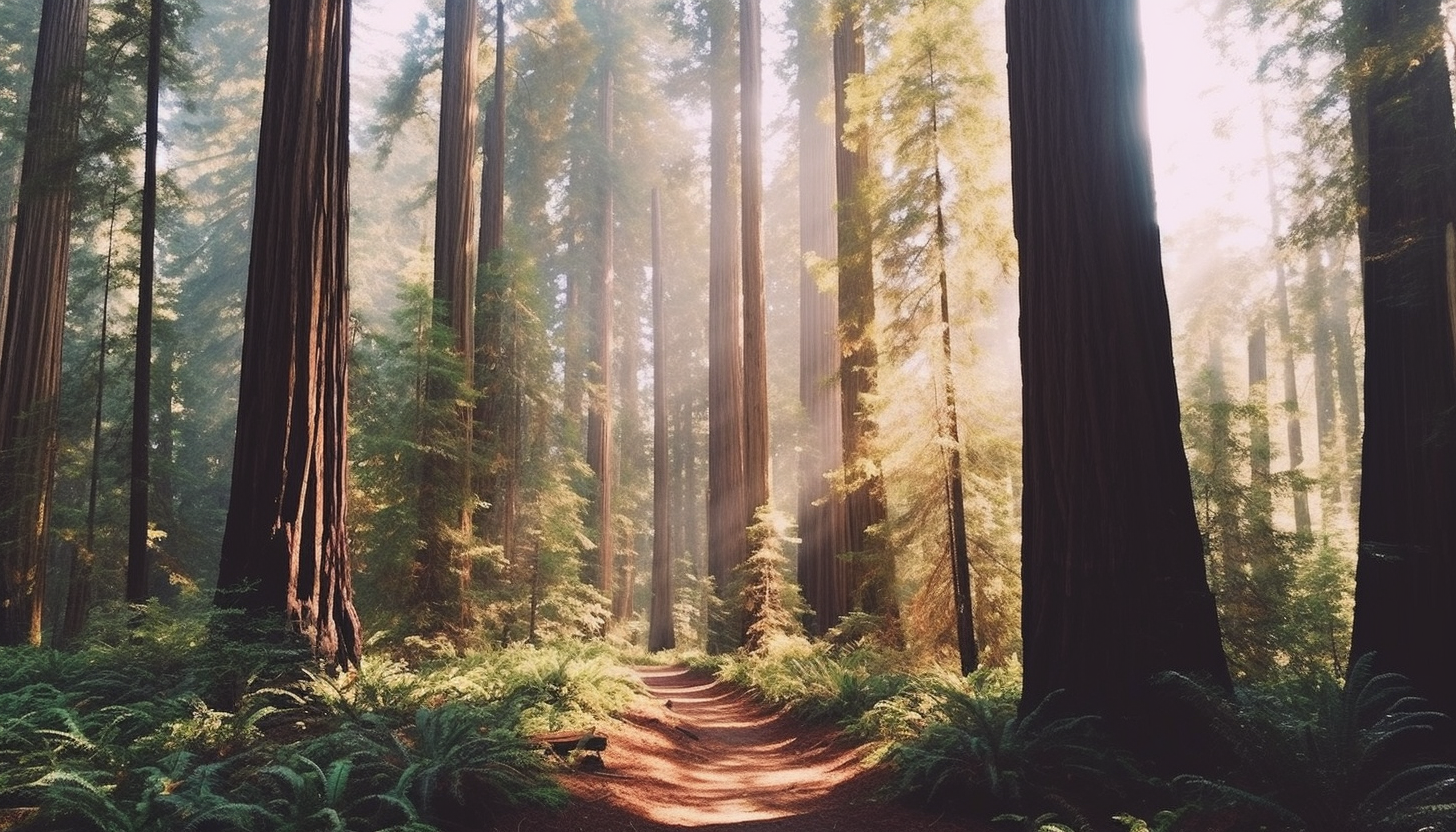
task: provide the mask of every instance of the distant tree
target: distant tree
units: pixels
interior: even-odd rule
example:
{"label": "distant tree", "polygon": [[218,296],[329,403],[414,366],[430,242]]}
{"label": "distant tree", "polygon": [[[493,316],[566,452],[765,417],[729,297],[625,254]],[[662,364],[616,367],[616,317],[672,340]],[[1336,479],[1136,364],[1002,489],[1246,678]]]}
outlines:
{"label": "distant tree", "polygon": [[[613,598],[613,582],[616,563],[613,498],[615,454],[613,446],[615,277],[614,255],[615,237],[615,184],[614,180],[615,82],[614,53],[610,31],[604,35],[607,46],[603,49],[599,78],[599,122],[602,170],[598,172],[597,192],[599,201],[598,261],[593,272],[594,338],[592,347],[591,390],[588,405],[587,459],[596,479],[597,587],[607,598]],[[611,26],[613,0],[603,0],[604,20]]]}
{"label": "distant tree", "polygon": [[661,210],[659,194],[655,188],[652,195],[653,238],[652,243],[653,369],[654,431],[653,440],[653,523],[652,590],[648,647],[652,652],[675,647],[673,608],[674,599],[672,569],[674,553],[670,505],[669,449],[667,407],[667,365],[665,297],[664,287],[665,279],[661,240]]}
{"label": "distant tree", "polygon": [[1456,349],[1453,345],[1453,307],[1448,258],[1456,242],[1452,193],[1456,186],[1456,139],[1440,0],[1344,2],[1352,82],[1350,110],[1360,187],[1366,345],[1364,445],[1359,515],[1359,550],[1352,655],[1375,654],[1376,667],[1408,675],[1423,695],[1444,712],[1456,715],[1456,667],[1443,650],[1433,648],[1456,634],[1456,607],[1449,602],[1456,587],[1456,430]]}
{"label": "distant tree", "polygon": [[869,401],[875,391],[879,350],[874,338],[875,300],[872,227],[867,192],[870,169],[869,137],[864,129],[849,132],[850,114],[848,99],[851,80],[864,75],[866,66],[863,24],[858,1],[842,7],[834,33],[833,52],[836,128],[839,139],[836,155],[838,264],[838,310],[841,344],[840,380],[843,457],[848,548],[852,562],[847,579],[850,591],[858,600],[858,605],[868,613],[896,613],[893,561],[886,553],[876,552],[869,532],[886,518],[885,495],[877,464],[870,456],[876,428],[869,412]]}
{"label": "distant tree", "polygon": [[[708,354],[709,426],[708,471],[708,569],[719,597],[724,597],[735,571],[748,558],[746,493],[744,481],[742,300],[737,201],[732,181],[735,114],[734,93],[736,78],[733,44],[734,18],[729,0],[706,0],[709,30],[709,74],[711,119],[709,145],[711,175],[710,200]],[[736,643],[740,635],[724,632],[725,644]]]}
{"label": "distant tree", "polygon": [[131,603],[144,603],[150,595],[148,583],[149,499],[152,486],[150,471],[151,433],[151,389],[153,314],[156,273],[157,179],[161,73],[165,4],[162,0],[151,0],[149,13],[145,135],[141,230],[141,248],[133,388],[131,497],[130,504],[126,591],[126,600]]}
{"label": "distant tree", "polygon": [[739,0],[739,65],[741,125],[741,250],[743,306],[744,394],[744,458],[745,506],[751,514],[743,519],[745,526],[751,525],[752,513],[769,504],[769,448],[767,342],[763,239],[762,76],[761,12],[757,0]]}
{"label": "distant tree", "polygon": [[824,289],[824,273],[837,257],[835,157],[836,135],[833,123],[820,110],[833,95],[832,38],[826,27],[826,5],[820,0],[802,0],[793,6],[798,62],[795,90],[798,106],[800,272],[799,293],[800,325],[799,398],[807,419],[808,438],[799,454],[798,530],[799,536],[797,575],[808,606],[814,615],[813,631],[822,635],[850,610],[843,555],[849,545],[843,500],[833,496],[828,475],[839,467],[843,452],[840,404],[837,288]]}
{"label": "distant tree", "polygon": [[11,259],[0,274],[4,282],[5,314],[0,335],[0,490],[0,645],[39,644],[56,446],[58,396],[70,245],[72,198],[78,159],[78,133],[89,0],[45,0],[42,10]]}
{"label": "distant tree", "polygon": [[[435,304],[435,325],[451,333],[451,353],[459,362],[459,378],[431,376],[426,393],[432,403],[457,402],[473,393],[475,349],[476,217],[475,165],[477,20],[477,0],[446,0],[445,14],[436,194],[433,289]],[[441,435],[428,435],[420,480],[420,537],[412,603],[426,631],[469,627],[471,615],[467,594],[471,566],[468,546],[474,510],[472,487],[472,441],[473,403],[460,407],[456,419],[445,421]]]}
{"label": "distant tree", "polygon": [[[1007,9],[1014,229],[1019,243],[1024,432],[1023,563],[1024,711],[1061,688],[1080,709],[1126,718],[1152,708],[1149,686],[1152,675],[1169,669],[1195,673],[1226,689],[1230,685],[1197,527],[1182,436],[1148,144],[1142,121],[1144,78],[1135,1],[1119,0],[1094,4],[1009,0]],[[1152,739],[1156,717],[1150,713],[1142,737]]]}
{"label": "distant tree", "polygon": [[347,355],[350,346],[346,270],[350,0],[270,3],[268,53],[248,285],[232,490],[220,561],[218,604],[245,609],[260,618],[279,617],[305,637],[319,657],[336,666],[358,665],[362,647],[360,624],[354,608],[346,522]]}

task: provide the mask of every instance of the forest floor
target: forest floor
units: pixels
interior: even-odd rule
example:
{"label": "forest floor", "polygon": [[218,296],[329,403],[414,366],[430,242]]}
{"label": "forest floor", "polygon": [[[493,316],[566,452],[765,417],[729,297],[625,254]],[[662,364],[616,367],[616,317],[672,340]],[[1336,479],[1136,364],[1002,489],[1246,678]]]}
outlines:
{"label": "forest floor", "polygon": [[638,832],[674,830],[771,830],[778,832],[879,832],[883,830],[931,830],[989,832],[992,827],[957,818],[918,811],[881,798],[882,776],[862,764],[863,750],[841,739],[833,728],[811,727],[704,672],[672,666],[636,668],[652,697],[598,732],[608,738],[601,771],[576,770],[562,778],[573,799],[565,810],[519,813],[497,819],[493,829],[509,832]]}

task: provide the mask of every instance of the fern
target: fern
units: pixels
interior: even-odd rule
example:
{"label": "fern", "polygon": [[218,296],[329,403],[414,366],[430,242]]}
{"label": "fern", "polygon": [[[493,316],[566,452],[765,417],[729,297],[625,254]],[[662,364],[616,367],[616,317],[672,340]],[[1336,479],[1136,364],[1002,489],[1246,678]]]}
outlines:
{"label": "fern", "polygon": [[1207,806],[1236,808],[1279,829],[1331,832],[1404,832],[1411,829],[1456,830],[1456,766],[1433,761],[1427,749],[1445,717],[1429,709],[1413,692],[1407,680],[1395,674],[1376,674],[1368,655],[1353,664],[1345,686],[1329,678],[1316,683],[1311,693],[1311,708],[1290,707],[1286,699],[1248,697],[1241,703],[1229,703],[1184,678],[1170,673],[1164,681],[1193,703],[1238,764],[1221,778],[1186,775],[1175,779],[1175,785]]}

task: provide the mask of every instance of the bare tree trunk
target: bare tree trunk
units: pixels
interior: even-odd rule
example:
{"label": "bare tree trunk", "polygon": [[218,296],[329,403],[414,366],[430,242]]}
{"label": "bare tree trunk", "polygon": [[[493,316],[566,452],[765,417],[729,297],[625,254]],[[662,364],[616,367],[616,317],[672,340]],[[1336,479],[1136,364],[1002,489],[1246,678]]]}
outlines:
{"label": "bare tree trunk", "polygon": [[661,213],[659,191],[654,188],[652,192],[652,263],[654,436],[653,441],[653,521],[652,598],[648,647],[651,652],[675,647],[673,612],[673,551],[670,512],[669,444],[667,421],[666,319],[664,303],[664,289],[665,279],[661,240]]}
{"label": "bare tree trunk", "polygon": [[800,361],[799,396],[808,421],[808,440],[799,455],[798,525],[800,538],[798,576],[806,601],[815,614],[813,630],[822,635],[850,610],[843,554],[849,549],[844,501],[833,494],[828,477],[842,463],[843,449],[840,391],[837,289],[821,289],[818,267],[838,257],[835,217],[835,127],[820,115],[819,106],[833,95],[832,40],[820,29],[816,14],[797,22],[804,63],[799,69],[800,265]]}
{"label": "bare tree trunk", "polygon": [[1110,716],[1131,737],[1169,752],[1173,718],[1149,689],[1153,674],[1168,670],[1196,673],[1227,690],[1231,685],[1205,569],[1182,436],[1149,151],[1142,125],[1144,72],[1134,0],[1107,0],[1094,4],[1008,0],[1007,13],[1014,225],[1019,244],[1024,425],[1023,567],[1024,712],[1055,690],[1065,689],[1069,707]]}
{"label": "bare tree trunk", "polygon": [[218,602],[265,616],[279,616],[304,635],[318,655],[333,666],[358,666],[362,644],[359,621],[354,608],[346,524],[347,464],[346,456],[348,323],[347,275],[348,70],[350,1],[326,0],[305,4],[276,1],[270,7],[269,43],[247,297],[232,488],[220,562]]}
{"label": "bare tree trunk", "polygon": [[843,461],[853,487],[846,497],[847,546],[852,558],[847,580],[862,609],[873,613],[894,614],[897,609],[892,558],[874,550],[869,531],[886,518],[885,498],[877,464],[871,458],[876,427],[867,410],[876,385],[878,353],[873,334],[875,315],[871,223],[864,189],[869,171],[868,136],[846,134],[848,121],[847,84],[851,78],[865,74],[865,51],[858,5],[850,4],[837,24],[834,41],[834,73],[837,146],[836,171],[838,198],[838,315],[842,342],[840,367]]}
{"label": "bare tree trunk", "polygon": [[[603,59],[600,81],[600,128],[605,156],[602,160],[599,267],[595,274],[595,333],[588,412],[587,459],[597,481],[596,518],[598,561],[597,586],[604,596],[614,600],[614,615],[620,614],[622,609],[613,592],[616,557],[613,523],[614,450],[613,445],[613,356],[615,306],[614,289],[614,219],[615,185],[612,181],[615,82],[611,57],[609,53]],[[604,0],[608,20],[611,16],[612,0]]]}
{"label": "bare tree trunk", "polygon": [[765,283],[762,238],[763,175],[762,170],[762,76],[761,15],[758,0],[739,0],[739,50],[741,109],[741,207],[744,374],[744,468],[746,526],[753,525],[755,512],[769,504],[769,444]]}
{"label": "bare tree trunk", "polygon": [[[709,338],[708,569],[718,596],[726,598],[732,575],[747,558],[746,519],[748,515],[744,478],[742,301],[737,202],[732,185],[735,74],[732,61],[733,25],[732,6],[725,0],[709,0],[711,117],[710,140]],[[735,645],[742,633],[719,633],[720,640],[711,645],[716,649]]]}
{"label": "bare tree trunk", "polygon": [[[432,373],[426,392],[431,414],[460,400],[461,390],[473,390],[475,347],[476,214],[474,181],[477,8],[476,0],[446,0],[437,171],[433,282],[434,326],[450,332],[450,352],[460,363],[461,379],[448,381]],[[470,627],[473,617],[468,599],[470,564],[460,541],[471,534],[474,504],[472,483],[473,407],[459,408],[454,420],[427,438],[420,478],[420,545],[415,558],[415,581],[410,605],[421,627],[429,632]]]}
{"label": "bare tree trunk", "polygon": [[160,58],[162,44],[162,24],[165,11],[164,0],[150,0],[147,89],[141,228],[141,246],[133,392],[130,500],[126,590],[126,600],[134,605],[145,602],[150,594],[148,583],[149,559],[149,519],[151,427],[151,390],[153,311],[154,302],[157,194],[157,156],[159,133]]}
{"label": "bare tree trunk", "polygon": [[16,219],[13,258],[4,277],[7,298],[0,353],[5,359],[0,368],[0,645],[40,644],[53,477],[57,450],[57,414],[70,242],[72,196],[77,162],[82,69],[85,51],[89,0],[46,0],[43,4]]}

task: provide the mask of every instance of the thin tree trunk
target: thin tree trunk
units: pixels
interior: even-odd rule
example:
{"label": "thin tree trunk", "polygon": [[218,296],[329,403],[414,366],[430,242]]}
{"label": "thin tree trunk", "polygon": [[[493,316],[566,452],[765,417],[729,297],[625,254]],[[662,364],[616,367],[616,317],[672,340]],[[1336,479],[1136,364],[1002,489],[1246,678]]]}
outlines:
{"label": "thin tree trunk", "polygon": [[878,354],[873,335],[875,316],[871,224],[864,190],[869,170],[868,137],[846,133],[849,116],[846,87],[850,79],[865,74],[865,50],[858,6],[852,4],[843,13],[836,27],[833,52],[837,146],[836,174],[838,198],[838,314],[842,343],[840,372],[843,461],[852,485],[845,499],[848,550],[853,558],[846,578],[862,609],[872,613],[895,614],[897,607],[894,591],[893,563],[886,553],[875,552],[869,532],[887,517],[883,489],[877,465],[871,458],[876,427],[868,412],[876,383]]}
{"label": "thin tree trunk", "polygon": [[1267,366],[1267,326],[1261,315],[1256,321],[1248,341],[1248,363],[1249,395],[1256,408],[1250,420],[1250,437],[1251,509],[1254,515],[1268,522],[1272,512],[1271,443],[1268,415]]}
{"label": "thin tree trunk", "polygon": [[1345,259],[1342,247],[1331,247],[1331,256],[1329,313],[1335,350],[1335,368],[1339,393],[1339,404],[1343,427],[1343,441],[1350,495],[1349,504],[1352,508],[1359,504],[1360,472],[1360,451],[1363,432],[1362,425],[1361,383],[1358,373],[1348,298],[1352,290],[1344,264]]}
{"label": "thin tree trunk", "polygon": [[1335,475],[1339,449],[1337,395],[1333,322],[1329,309],[1330,301],[1329,276],[1318,247],[1306,251],[1306,278],[1315,307],[1313,311],[1313,326],[1310,347],[1314,362],[1315,396],[1315,416],[1320,459],[1321,509],[1322,527],[1328,528],[1341,500],[1341,479]]}
{"label": "thin tree trunk", "polygon": [[797,28],[805,61],[799,70],[800,254],[800,400],[808,421],[808,438],[799,454],[798,526],[800,539],[798,577],[808,605],[814,612],[814,631],[822,635],[850,610],[843,554],[849,549],[844,501],[833,494],[827,476],[841,465],[843,453],[839,360],[837,289],[821,289],[818,267],[838,257],[835,217],[835,128],[819,114],[820,104],[833,96],[832,42],[812,15]]}
{"label": "thin tree trunk", "polygon": [[741,206],[744,373],[744,445],[746,526],[753,526],[755,512],[769,504],[769,442],[765,286],[762,237],[763,176],[762,171],[762,74],[761,15],[758,0],[739,0],[739,53],[741,108]]}
{"label": "thin tree trunk", "polygon": [[0,645],[40,644],[53,477],[57,450],[57,423],[73,191],[77,162],[82,70],[85,51],[89,0],[44,0],[42,11],[16,218],[14,252],[8,272],[0,272],[7,285],[0,368]]}
{"label": "thin tree trunk", "polygon": [[151,484],[151,385],[157,201],[157,157],[159,132],[160,62],[164,0],[150,0],[144,176],[142,198],[140,270],[139,276],[133,395],[128,553],[127,558],[126,599],[131,604],[145,603],[150,594],[148,583],[149,559],[149,500]]}
{"label": "thin tree trunk", "polygon": [[[600,80],[600,132],[603,149],[600,191],[599,263],[595,275],[595,335],[592,359],[591,390],[588,409],[587,459],[597,482],[596,519],[598,558],[597,588],[609,599],[614,599],[614,616],[621,614],[620,600],[614,598],[613,588],[616,559],[613,523],[614,452],[613,445],[613,355],[615,306],[614,287],[614,223],[615,185],[612,181],[615,82],[611,57],[607,54],[603,61]],[[612,1],[604,0],[608,20],[611,15]]]}
{"label": "thin tree trunk", "polygon": [[347,357],[349,352],[347,278],[348,67],[350,16],[349,0],[322,0],[308,4],[274,1],[270,8],[269,42],[247,297],[232,488],[220,562],[218,603],[281,619],[305,636],[317,655],[333,666],[358,666],[362,645],[359,621],[354,608],[347,536]]}
{"label": "thin tree trunk", "polygon": [[[477,0],[446,0],[437,171],[433,278],[434,326],[450,332],[450,354],[461,363],[458,383],[431,375],[427,388],[428,412],[451,407],[464,390],[474,390],[476,242],[476,192],[474,187],[477,12]],[[453,421],[428,438],[421,472],[419,506],[420,538],[411,606],[426,631],[469,627],[473,618],[468,600],[470,563],[457,539],[471,534],[473,516],[472,459],[474,407],[459,408]]]}
{"label": "thin tree trunk", "polygon": [[[708,569],[719,597],[727,599],[734,571],[747,559],[746,519],[748,515],[744,478],[742,299],[737,201],[732,185],[735,75],[732,59],[733,25],[732,6],[725,0],[708,0],[710,39],[710,125],[709,348],[708,385],[709,389],[708,508]],[[711,645],[715,650],[735,645],[741,634],[733,622]]]}
{"label": "thin tree trunk", "polygon": [[1065,690],[1068,707],[1115,717],[1112,723],[1132,738],[1168,751],[1175,718],[1149,688],[1154,673],[1170,670],[1199,674],[1227,691],[1231,686],[1206,573],[1182,436],[1149,151],[1142,125],[1144,72],[1134,0],[1107,0],[1094,4],[1008,0],[1007,24],[1014,228],[1019,242],[1024,425],[1023,618],[1024,658],[1023,712],[1031,710],[1054,690]]}
{"label": "thin tree trunk", "polygon": [[654,436],[653,517],[652,600],[648,648],[652,651],[671,649],[675,646],[673,611],[673,564],[672,531],[670,517],[669,443],[667,421],[666,317],[664,303],[665,278],[661,242],[661,213],[659,191],[654,188],[652,192],[652,263]]}

